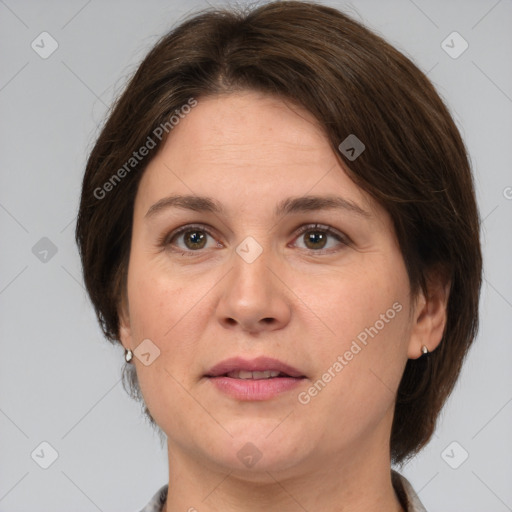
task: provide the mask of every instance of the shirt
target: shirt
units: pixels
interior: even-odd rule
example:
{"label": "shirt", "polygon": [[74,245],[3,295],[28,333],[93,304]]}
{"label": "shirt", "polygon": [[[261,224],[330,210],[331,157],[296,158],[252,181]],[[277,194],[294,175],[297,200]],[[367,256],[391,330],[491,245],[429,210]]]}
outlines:
{"label": "shirt", "polygon": [[[409,481],[397,472],[391,469],[392,479],[392,483],[401,505],[406,512],[427,512],[418,497]],[[167,497],[168,487],[168,483],[160,488],[150,501],[140,512],[162,512]]]}

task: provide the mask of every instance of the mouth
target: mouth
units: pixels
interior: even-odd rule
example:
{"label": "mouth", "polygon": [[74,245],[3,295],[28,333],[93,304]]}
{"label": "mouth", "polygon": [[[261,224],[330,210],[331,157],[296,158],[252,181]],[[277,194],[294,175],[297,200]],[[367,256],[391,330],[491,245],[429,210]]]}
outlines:
{"label": "mouth", "polygon": [[215,388],[223,394],[239,401],[257,401],[268,400],[282,395],[297,388],[303,380],[307,378],[303,373],[291,366],[275,359],[266,357],[260,357],[252,360],[248,360],[240,358],[232,358],[224,361],[211,368],[205,376],[213,384]]}
{"label": "mouth", "polygon": [[[216,377],[226,377],[235,379],[246,380],[259,380],[281,378],[306,378],[303,376],[293,377],[283,372],[272,370],[253,371],[239,370],[235,370]],[[217,378],[212,376],[208,376],[206,377]]]}
{"label": "mouth", "polygon": [[290,365],[276,359],[264,356],[259,357],[251,360],[240,357],[236,357],[225,360],[212,367],[204,376],[209,378],[224,377],[246,380],[251,379],[256,380],[265,379],[288,378],[305,378],[306,376],[299,370]]}

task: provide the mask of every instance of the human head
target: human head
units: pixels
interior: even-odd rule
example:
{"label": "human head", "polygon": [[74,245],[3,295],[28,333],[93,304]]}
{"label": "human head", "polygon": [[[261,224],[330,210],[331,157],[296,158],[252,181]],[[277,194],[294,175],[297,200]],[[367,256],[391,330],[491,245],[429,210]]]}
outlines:
{"label": "human head", "polygon": [[[244,14],[229,10],[211,10],[191,18],[162,38],[148,54],[114,107],[90,155],[84,177],[76,234],[82,260],[85,284],[106,337],[115,343],[119,338],[119,312],[125,299],[135,197],[144,171],[173,131],[154,131],[169,125],[172,114],[179,115],[183,106],[212,96],[253,91],[285,99],[306,109],[322,127],[333,151],[337,153],[352,181],[376,201],[391,217],[407,271],[412,296],[428,291],[428,276],[439,276],[450,285],[446,324],[442,341],[426,358],[408,359],[398,390],[391,439],[391,452],[394,462],[403,462],[428,442],[435,428],[436,419],[456,381],[464,358],[477,331],[481,264],[478,215],[470,168],[463,141],[444,103],[423,73],[407,58],[363,26],[335,9],[308,2],[285,2],[268,3]],[[365,144],[365,151],[352,162],[339,153],[338,145],[352,133]],[[133,152],[146,145],[151,135],[156,146],[118,180],[112,178],[133,156]],[[132,370],[133,388],[137,391],[136,376]]]}

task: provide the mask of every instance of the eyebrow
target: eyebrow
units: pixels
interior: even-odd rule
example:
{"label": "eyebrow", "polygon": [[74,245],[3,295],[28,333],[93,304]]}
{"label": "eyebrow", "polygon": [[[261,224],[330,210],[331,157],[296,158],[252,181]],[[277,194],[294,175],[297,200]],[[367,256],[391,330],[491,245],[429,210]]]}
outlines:
{"label": "eyebrow", "polygon": [[[278,203],[274,211],[274,216],[277,218],[290,214],[322,210],[344,210],[358,215],[365,218],[371,218],[372,215],[355,203],[339,196],[329,195],[325,196],[309,195],[310,196],[290,197],[285,199]],[[221,203],[213,198],[205,196],[187,195],[173,195],[161,199],[151,206],[145,215],[145,219],[153,217],[165,210],[171,208],[176,208],[201,212],[208,212],[221,215],[225,214],[225,210]]]}

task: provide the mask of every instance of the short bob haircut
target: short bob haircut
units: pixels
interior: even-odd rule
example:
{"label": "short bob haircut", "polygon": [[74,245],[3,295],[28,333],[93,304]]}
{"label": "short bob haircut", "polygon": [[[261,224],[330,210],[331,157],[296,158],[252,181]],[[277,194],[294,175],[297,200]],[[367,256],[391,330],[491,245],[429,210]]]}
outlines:
{"label": "short bob haircut", "polygon": [[[307,109],[315,117],[352,181],[376,200],[390,214],[410,280],[411,298],[415,298],[420,289],[427,293],[428,277],[433,271],[451,283],[445,330],[438,348],[424,357],[408,360],[397,393],[390,442],[391,463],[402,465],[424,447],[434,432],[437,418],[459,375],[464,358],[477,333],[482,265],[479,231],[480,222],[467,150],[449,111],[428,78],[409,59],[376,34],[338,10],[306,1],[278,1],[246,8],[213,8],[194,13],[163,37],[150,50],[111,109],[86,163],[75,235],[81,259],[85,284],[106,339],[119,343],[119,308],[125,304],[134,201],[143,171],[171,132],[170,118],[192,99],[244,91],[262,92]],[[352,133],[365,144],[365,151],[353,162],[343,156],[337,146]],[[133,366],[130,365],[129,387],[124,388],[144,405]],[[134,162],[132,153],[148,143],[150,135],[156,144],[148,156]],[[156,425],[146,406],[142,405],[152,425]],[[167,126],[160,140],[153,136]]]}

